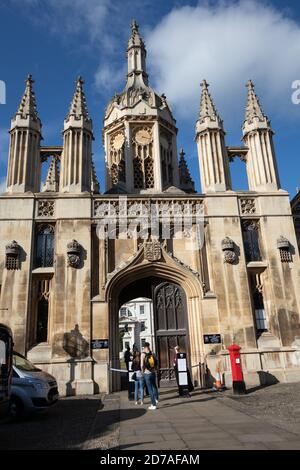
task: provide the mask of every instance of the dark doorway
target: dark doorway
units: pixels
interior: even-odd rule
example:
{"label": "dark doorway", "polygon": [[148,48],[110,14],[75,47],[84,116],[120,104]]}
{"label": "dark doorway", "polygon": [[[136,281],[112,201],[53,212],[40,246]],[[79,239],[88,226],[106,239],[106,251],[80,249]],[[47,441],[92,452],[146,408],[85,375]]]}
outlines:
{"label": "dark doorway", "polygon": [[48,336],[48,310],[49,304],[48,299],[44,298],[42,298],[38,301],[37,318],[37,335],[36,342],[38,343],[47,342]]}
{"label": "dark doorway", "polygon": [[[187,336],[187,313],[186,296],[184,290],[177,283],[167,282],[163,278],[153,277],[148,277],[139,280],[126,286],[120,293],[119,298],[119,307],[137,297],[146,297],[152,300],[153,304],[153,320],[154,325],[155,345],[154,351],[157,355],[159,364],[158,371],[158,381],[160,387],[176,386],[176,380],[173,365],[175,354],[174,348],[178,344],[187,355],[189,359],[189,354]],[[119,337],[117,342],[119,350]],[[118,352],[115,357],[119,354]]]}

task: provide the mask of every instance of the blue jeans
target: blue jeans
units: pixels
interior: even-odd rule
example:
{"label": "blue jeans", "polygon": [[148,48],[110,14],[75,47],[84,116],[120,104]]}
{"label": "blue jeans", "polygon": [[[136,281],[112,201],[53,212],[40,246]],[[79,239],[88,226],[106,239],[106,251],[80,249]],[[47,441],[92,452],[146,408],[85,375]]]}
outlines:
{"label": "blue jeans", "polygon": [[151,400],[152,405],[155,406],[156,406],[156,400],[158,400],[158,390],[156,384],[156,376],[155,372],[150,372],[152,373],[145,373],[144,376],[145,381]]}
{"label": "blue jeans", "polygon": [[143,401],[144,393],[144,380],[143,376],[141,377],[136,379],[135,382],[135,387],[134,398],[137,403],[138,399],[138,398],[140,394],[140,400]]}

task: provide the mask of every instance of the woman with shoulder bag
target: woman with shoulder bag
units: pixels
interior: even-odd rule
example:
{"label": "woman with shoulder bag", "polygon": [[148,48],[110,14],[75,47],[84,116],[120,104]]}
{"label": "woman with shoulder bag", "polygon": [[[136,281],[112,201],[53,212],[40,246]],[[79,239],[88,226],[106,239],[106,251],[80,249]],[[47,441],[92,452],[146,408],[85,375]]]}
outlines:
{"label": "woman with shoulder bag", "polygon": [[144,379],[143,374],[141,368],[141,354],[139,351],[135,351],[135,352],[132,364],[132,371],[134,371],[134,373],[132,377],[135,382],[135,390],[134,394],[135,404],[138,405],[139,395],[140,397],[140,404],[143,405],[144,391]]}

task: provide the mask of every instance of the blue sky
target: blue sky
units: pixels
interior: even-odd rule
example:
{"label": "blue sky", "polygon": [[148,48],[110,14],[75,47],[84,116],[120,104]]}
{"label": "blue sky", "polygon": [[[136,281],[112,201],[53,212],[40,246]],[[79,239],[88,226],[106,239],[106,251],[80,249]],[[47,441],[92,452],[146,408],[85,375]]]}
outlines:
{"label": "blue sky", "polygon": [[[194,129],[200,97],[200,80],[206,78],[219,113],[224,120],[227,145],[240,145],[246,95],[245,83],[249,77],[253,80],[265,112],[271,120],[275,135],[274,139],[282,186],[293,196],[300,183],[300,105],[291,104],[292,82],[300,79],[300,3],[293,0],[260,2],[250,0],[238,1],[115,0],[111,2],[107,0],[8,0],[0,3],[0,42],[1,46],[0,79],[5,81],[7,89],[6,104],[0,106],[0,187],[2,187],[6,172],[10,118],[15,113],[24,89],[24,80],[28,73],[33,74],[39,114],[43,124],[43,145],[61,145],[63,122],[73,94],[76,76],[84,76],[88,107],[93,120],[95,139],[93,150],[96,167],[102,190],[104,190],[104,160],[101,131],[105,106],[115,91],[121,91],[125,84],[126,64],[125,51],[132,17],[136,18],[146,42],[148,53],[147,62],[151,85],[160,93],[165,93],[172,107],[178,126],[178,148],[184,147],[192,175],[199,191],[198,157],[194,136]],[[234,189],[246,189],[245,166],[236,161],[232,166]]]}

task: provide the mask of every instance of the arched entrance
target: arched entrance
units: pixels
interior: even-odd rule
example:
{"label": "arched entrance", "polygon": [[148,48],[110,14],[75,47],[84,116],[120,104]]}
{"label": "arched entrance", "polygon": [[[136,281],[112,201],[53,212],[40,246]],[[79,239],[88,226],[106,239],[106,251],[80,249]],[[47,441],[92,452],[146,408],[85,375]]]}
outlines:
{"label": "arched entrance", "polygon": [[[138,297],[144,297],[153,300],[156,344],[156,350],[160,360],[160,386],[176,383],[172,366],[173,360],[173,349],[177,342],[184,348],[187,353],[190,367],[195,367],[191,370],[194,380],[199,380],[197,366],[203,353],[201,311],[202,288],[199,280],[187,271],[177,266],[173,260],[166,256],[165,262],[147,263],[140,263],[136,265],[128,266],[116,273],[108,283],[106,292],[109,309],[110,367],[118,368],[120,359],[119,354],[119,310],[122,305]],[[120,391],[120,374],[113,372],[110,376],[110,391]]]}

